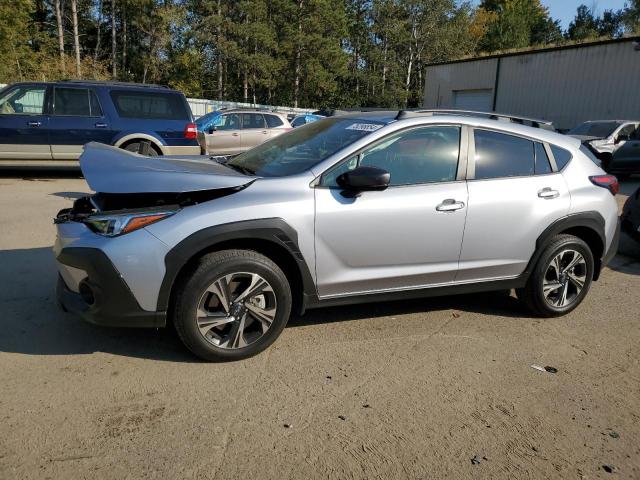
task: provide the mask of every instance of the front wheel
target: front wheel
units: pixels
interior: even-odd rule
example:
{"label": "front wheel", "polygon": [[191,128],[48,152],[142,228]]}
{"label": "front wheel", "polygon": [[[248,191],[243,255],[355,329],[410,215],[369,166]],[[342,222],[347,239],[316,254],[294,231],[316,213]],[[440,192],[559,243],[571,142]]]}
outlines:
{"label": "front wheel", "polygon": [[572,235],[562,234],[554,237],[541,255],[525,287],[516,291],[517,296],[534,312],[543,317],[552,317],[564,315],[576,308],[583,300],[589,289],[592,281],[594,269],[594,262],[593,255],[588,245],[581,239]]}
{"label": "front wheel", "polygon": [[173,312],[173,318],[176,329],[185,346],[197,356],[207,361],[223,361],[243,359],[257,354],[273,343],[283,330],[290,316],[292,300],[290,287],[285,275],[279,267],[268,258],[256,252],[247,250],[224,250],[203,256],[192,272],[177,287]]}

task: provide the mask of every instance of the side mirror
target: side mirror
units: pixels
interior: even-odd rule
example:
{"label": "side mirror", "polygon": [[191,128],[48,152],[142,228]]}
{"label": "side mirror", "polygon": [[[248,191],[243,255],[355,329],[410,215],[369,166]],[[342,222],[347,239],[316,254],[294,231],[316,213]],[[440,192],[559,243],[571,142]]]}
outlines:
{"label": "side mirror", "polygon": [[371,191],[378,191],[386,189],[389,185],[390,179],[390,173],[386,170],[375,167],[364,166],[360,166],[351,171],[346,172],[337,177],[336,181],[338,185],[346,190],[354,192]]}
{"label": "side mirror", "polygon": [[209,127],[208,132],[210,134],[214,133],[217,129],[215,125]]}

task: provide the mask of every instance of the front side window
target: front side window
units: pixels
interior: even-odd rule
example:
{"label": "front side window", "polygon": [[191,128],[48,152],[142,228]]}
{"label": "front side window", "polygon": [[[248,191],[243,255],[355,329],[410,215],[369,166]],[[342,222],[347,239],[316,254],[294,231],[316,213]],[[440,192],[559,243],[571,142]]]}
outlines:
{"label": "front side window", "polygon": [[54,87],[54,97],[53,114],[64,116],[101,116],[102,114],[99,104],[94,92],[88,89],[78,88],[72,88]]}
{"label": "front side window", "polygon": [[214,123],[216,130],[236,130],[241,129],[241,119],[239,114],[225,114],[218,117]]}
{"label": "front side window", "polygon": [[534,145],[532,141],[512,135],[485,130],[474,130],[475,142],[475,179],[484,179],[533,175],[535,171]]}
{"label": "front side window", "polygon": [[243,125],[242,129],[262,129],[266,127],[265,122],[262,114],[250,113],[242,113]]}
{"label": "front side window", "polygon": [[42,114],[43,112],[45,94],[46,88],[42,86],[21,86],[10,90],[0,96],[0,114],[10,115],[15,114]]}
{"label": "front side window", "polygon": [[394,186],[454,181],[456,178],[459,153],[460,137],[460,128],[456,126],[435,126],[418,128],[392,135],[341,164],[324,175],[320,185],[332,187],[337,186],[336,180],[339,175],[360,166],[374,166],[390,172],[390,185]]}
{"label": "front side window", "polygon": [[296,117],[291,123],[292,126],[294,127],[298,127],[304,125],[306,122],[305,117],[301,116],[300,117]]}
{"label": "front side window", "polygon": [[191,121],[191,116],[188,107],[181,95],[177,93],[113,90],[110,94],[114,102],[116,109],[121,117],[143,119],[172,120],[178,120]]}
{"label": "front side window", "polygon": [[629,138],[634,131],[635,129],[635,125],[633,124],[629,124],[620,129],[620,130],[617,135],[617,139],[624,139]]}

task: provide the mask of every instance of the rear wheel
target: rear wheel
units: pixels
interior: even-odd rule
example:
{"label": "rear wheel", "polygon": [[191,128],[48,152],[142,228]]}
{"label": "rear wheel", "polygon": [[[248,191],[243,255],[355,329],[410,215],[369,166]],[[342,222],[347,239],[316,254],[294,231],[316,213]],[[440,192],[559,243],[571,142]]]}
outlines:
{"label": "rear wheel", "polygon": [[255,355],[271,345],[284,329],[290,315],[292,298],[289,284],[282,270],[268,258],[256,252],[245,250],[226,250],[209,254],[203,257],[193,271],[177,288],[173,316],[176,329],[183,343],[196,355],[204,360],[215,361],[237,360]]}
{"label": "rear wheel", "polygon": [[572,235],[562,234],[554,237],[540,257],[525,287],[516,291],[517,296],[534,312],[543,317],[553,317],[563,315],[573,310],[582,302],[590,287],[593,276],[594,268],[593,255],[588,245],[581,239]]}
{"label": "rear wheel", "polygon": [[125,150],[136,153],[140,153],[145,155],[154,157],[159,155],[159,154],[155,147],[149,142],[139,141],[141,142],[135,142],[127,144],[124,148]]}

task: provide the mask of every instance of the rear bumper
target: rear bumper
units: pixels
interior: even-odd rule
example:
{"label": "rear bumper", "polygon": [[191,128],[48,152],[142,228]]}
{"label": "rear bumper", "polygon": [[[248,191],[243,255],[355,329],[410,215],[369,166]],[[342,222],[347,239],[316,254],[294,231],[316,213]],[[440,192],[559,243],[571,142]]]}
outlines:
{"label": "rear bumper", "polygon": [[88,322],[99,325],[125,327],[164,327],[166,323],[166,312],[152,312],[143,310],[116,269],[106,255],[100,249],[85,247],[62,248],[57,257],[57,261],[61,264],[61,271],[66,266],[76,270],[86,272],[86,277],[79,281],[77,287],[78,292],[72,290],[63,277],[59,276],[56,290],[58,301],[64,309],[80,316]]}

